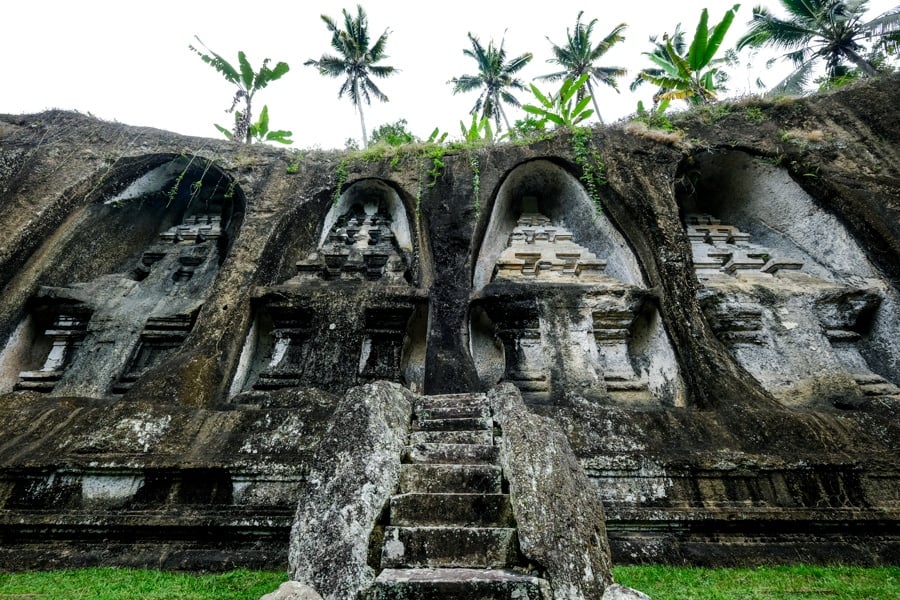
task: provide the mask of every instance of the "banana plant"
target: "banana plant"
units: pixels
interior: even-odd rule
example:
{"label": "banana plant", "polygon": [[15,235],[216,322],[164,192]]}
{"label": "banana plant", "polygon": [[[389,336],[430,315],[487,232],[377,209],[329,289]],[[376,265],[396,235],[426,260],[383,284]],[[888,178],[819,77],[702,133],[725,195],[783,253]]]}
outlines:
{"label": "banana plant", "polygon": [[710,30],[708,24],[708,10],[703,9],[694,37],[686,53],[680,53],[673,44],[671,39],[666,38],[665,53],[653,52],[643,52],[663,73],[645,70],[640,73],[641,78],[656,85],[662,89],[653,100],[685,100],[693,104],[708,104],[716,100],[717,87],[715,78],[719,70],[715,65],[722,63],[724,59],[715,59],[716,55],[740,5],[736,4],[725,13],[722,20]]}
{"label": "banana plant", "polygon": [[[238,69],[219,55],[211,50],[201,41],[199,37],[195,36],[196,41],[208,52],[202,52],[191,44],[188,48],[198,55],[202,60],[224,76],[227,81],[237,86],[238,90],[235,94],[231,108],[225,111],[229,113],[235,112],[236,117],[234,126],[229,139],[251,143],[253,139],[250,129],[253,124],[252,113],[252,101],[256,92],[264,88],[270,83],[280,78],[289,71],[289,65],[284,62],[278,62],[274,68],[269,68],[270,58],[265,58],[259,71],[254,71],[243,51],[238,52]],[[240,111],[234,111],[243,100],[244,109]]]}
{"label": "banana plant", "polygon": [[590,117],[594,113],[593,109],[586,108],[593,98],[589,95],[585,95],[573,105],[573,101],[590,76],[588,72],[574,80],[570,79],[564,80],[557,94],[544,95],[533,83],[529,85],[532,92],[542,106],[538,106],[527,104],[523,106],[523,110],[552,123],[558,127],[573,127]]}
{"label": "banana plant", "polygon": [[[250,125],[247,138],[252,142],[276,142],[287,145],[293,144],[293,140],[290,139],[292,132],[287,130],[269,130],[269,117],[267,104],[262,107],[258,121]],[[233,140],[233,133],[227,129],[217,124],[213,124],[228,140]],[[242,116],[241,112],[236,112],[236,120],[240,120]]]}
{"label": "banana plant", "polygon": [[490,119],[486,116],[479,117],[476,113],[472,113],[471,124],[467,128],[463,121],[459,122],[463,141],[468,142],[477,142],[483,140],[490,142],[493,140],[493,131],[490,123]]}

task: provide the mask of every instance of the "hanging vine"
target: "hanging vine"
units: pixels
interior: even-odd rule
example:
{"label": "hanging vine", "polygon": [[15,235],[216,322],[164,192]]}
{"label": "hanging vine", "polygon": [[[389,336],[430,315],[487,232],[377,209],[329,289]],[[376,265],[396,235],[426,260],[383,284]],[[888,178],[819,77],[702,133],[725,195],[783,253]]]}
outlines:
{"label": "hanging vine", "polygon": [[476,217],[477,218],[480,212],[480,173],[478,153],[477,149],[473,149],[469,157],[469,161],[473,176],[472,175],[473,193],[473,200]]}
{"label": "hanging vine", "polygon": [[584,127],[574,128],[572,139],[572,148],[576,164],[580,167],[582,172],[580,179],[584,185],[595,207],[597,214],[602,213],[602,206],[599,189],[607,183],[605,177],[605,165],[600,154],[593,146],[593,139],[591,129]]}

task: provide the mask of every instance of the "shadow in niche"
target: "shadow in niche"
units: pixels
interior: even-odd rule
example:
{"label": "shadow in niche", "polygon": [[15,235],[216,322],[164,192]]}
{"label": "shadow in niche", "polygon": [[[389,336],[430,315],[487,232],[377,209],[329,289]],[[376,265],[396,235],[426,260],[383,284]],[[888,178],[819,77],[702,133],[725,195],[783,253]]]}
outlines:
{"label": "shadow in niche", "polygon": [[900,397],[897,378],[900,371],[900,323],[897,318],[900,296],[879,275],[857,243],[835,216],[825,211],[782,169],[741,152],[699,156],[694,167],[693,188],[682,189],[679,196],[685,227],[691,243],[695,270],[701,286],[701,305],[713,330],[734,356],[767,390],[787,405],[830,404],[850,409],[873,398]]}
{"label": "shadow in niche", "polygon": [[254,322],[246,340],[230,393],[237,403],[247,401],[256,394],[297,387],[311,386],[339,393],[355,385],[379,379],[398,382],[420,392],[423,385],[427,306],[426,292],[414,287],[420,276],[413,235],[405,205],[391,185],[376,179],[365,179],[350,185],[327,213],[317,247],[295,263],[295,274],[280,284],[261,289],[253,299]]}
{"label": "shadow in niche", "polygon": [[483,387],[505,380],[516,384],[530,404],[568,404],[575,397],[636,407],[684,406],[685,394],[676,357],[646,287],[639,263],[624,237],[603,214],[598,214],[579,181],[560,166],[546,160],[536,160],[514,168],[501,186],[478,253],[473,274],[474,290],[469,318],[470,350]]}
{"label": "shadow in niche", "polygon": [[[167,156],[146,157],[140,177],[129,168],[131,183],[117,186],[123,192],[86,206],[66,241],[53,251],[40,280],[43,284],[28,301],[28,313],[0,355],[0,389],[32,390],[60,395],[98,397],[126,391],[140,376],[178,348],[191,329],[199,307],[203,304],[244,213],[242,193],[225,174],[202,159]],[[48,348],[40,359],[34,359],[39,348]]]}

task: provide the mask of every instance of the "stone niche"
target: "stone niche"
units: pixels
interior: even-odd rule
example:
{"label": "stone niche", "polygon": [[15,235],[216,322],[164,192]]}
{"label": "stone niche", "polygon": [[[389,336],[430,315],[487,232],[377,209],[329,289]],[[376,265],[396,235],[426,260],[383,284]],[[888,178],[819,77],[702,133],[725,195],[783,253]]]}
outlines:
{"label": "stone niche", "polygon": [[325,216],[318,246],[295,263],[295,275],[278,285],[259,288],[254,295],[254,317],[231,388],[231,395],[312,386],[339,392],[368,381],[383,380],[401,383],[421,392],[424,381],[425,340],[427,325],[427,295],[419,287],[419,270],[414,249],[416,243],[410,227],[407,209],[396,190],[381,179],[365,179],[350,185]]}
{"label": "stone niche", "polygon": [[147,370],[157,365],[180,346],[192,328],[196,315],[206,298],[243,215],[243,198],[228,176],[198,157],[146,156],[141,170],[125,169],[132,175],[113,188],[123,190],[113,197],[102,198],[74,216],[78,223],[62,243],[48,251],[50,257],[39,286],[24,308],[24,317],[0,353],[0,392],[24,390],[99,398],[125,392]]}
{"label": "stone niche", "polygon": [[628,406],[684,406],[685,392],[677,361],[636,258],[627,241],[603,213],[599,214],[579,181],[559,165],[547,160],[536,160],[516,167],[501,184],[475,263],[469,325],[470,350],[483,386],[488,387],[505,380],[516,385],[530,404],[568,404],[576,396],[603,403],[613,403]]}
{"label": "stone niche", "polygon": [[845,409],[869,398],[900,395],[900,327],[897,292],[881,277],[840,221],[825,211],[782,169],[741,152],[698,156],[694,184],[680,194],[685,227],[691,243],[695,271],[701,287],[701,304],[712,329],[733,355],[765,388],[787,405],[803,405],[813,402],[832,402]]}

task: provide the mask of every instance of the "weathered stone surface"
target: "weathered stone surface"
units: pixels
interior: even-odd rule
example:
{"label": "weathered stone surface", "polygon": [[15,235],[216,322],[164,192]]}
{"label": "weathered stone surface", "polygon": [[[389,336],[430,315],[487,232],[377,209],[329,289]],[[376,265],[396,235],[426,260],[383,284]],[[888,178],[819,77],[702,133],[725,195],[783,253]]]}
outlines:
{"label": "weathered stone surface", "polygon": [[639,591],[617,584],[612,584],[603,592],[602,600],[651,600],[651,597]]}
{"label": "weathered stone surface", "polygon": [[440,526],[453,525],[475,527],[497,526],[510,527],[514,525],[508,495],[502,494],[443,493],[445,494],[405,494],[394,496],[391,501],[391,523],[397,525],[431,525]]}
{"label": "weathered stone surface", "polygon": [[294,581],[289,581],[281,584],[277,590],[263,596],[258,600],[322,600],[322,597],[311,587],[302,583]]}
{"label": "weathered stone surface", "polygon": [[530,413],[526,408],[517,389],[510,384],[503,384],[489,393],[494,415],[502,430],[501,460],[509,485],[522,554],[543,568],[550,582],[555,600],[576,600],[599,597],[607,585],[612,582],[610,554],[606,536],[603,507],[577,460],[562,430],[552,421]]}
{"label": "weathered stone surface", "polygon": [[308,583],[329,599],[350,598],[373,582],[377,573],[368,563],[369,538],[399,481],[401,452],[406,444],[412,412],[413,395],[400,385],[379,382],[352,389],[341,402],[316,454],[307,484],[302,491],[291,536],[289,552],[290,574],[293,580]]}
{"label": "weathered stone surface", "polygon": [[[361,382],[386,377],[429,392],[486,390],[500,379],[517,377],[532,411],[559,422],[607,509],[609,537],[616,561],[754,565],[795,559],[868,564],[900,561],[900,415],[897,400],[900,308],[900,118],[896,75],[808,98],[742,103],[673,115],[685,138],[616,124],[591,130],[589,145],[603,163],[606,184],[590,199],[569,132],[533,143],[446,151],[443,175],[425,186],[420,153],[387,151],[381,159],[337,152],[303,152],[193,138],[61,112],[0,116],[0,326],[0,395],[0,564],[18,569],[110,563],[178,568],[283,567],[292,513],[337,396]],[[214,275],[200,296],[191,331],[159,363],[142,372],[123,394],[102,392],[100,380],[69,380],[72,392],[96,397],[48,397],[67,338],[116,346],[124,352],[96,351],[98,372],[120,390],[131,341],[183,328],[159,313],[143,332],[137,320],[57,321],[54,333],[34,336],[43,317],[40,299],[77,306],[72,290],[95,279],[91,294],[133,293],[157,251],[144,256],[148,242],[174,225],[198,188],[213,190],[212,174],[245,215]],[[474,292],[511,242],[491,220],[512,225],[527,195],[556,229],[539,224],[534,242],[576,242],[610,280],[592,277],[599,301],[586,308],[558,289],[576,250],[542,254],[535,273],[549,267],[554,283],[536,298],[524,272],[503,291],[523,284],[519,300],[497,294],[510,336],[504,341]],[[696,209],[720,218],[738,251],[732,257],[694,254],[686,214]],[[370,193],[385,201],[384,223],[369,223],[338,270],[341,247],[322,242],[332,232],[352,242],[340,219]],[[269,389],[254,389],[254,377],[278,356],[257,356],[266,345],[282,349],[292,334],[312,340],[284,373],[273,368]],[[729,284],[711,305],[694,258],[726,260]],[[489,443],[490,430],[414,432],[411,443]],[[137,201],[107,205],[137,183],[156,192]],[[838,286],[811,299],[802,280],[811,275]],[[199,257],[190,243],[177,262],[187,270]],[[279,309],[310,309],[307,323]],[[772,250],[761,271],[754,270],[765,257],[745,242]],[[145,178],[161,169],[167,176],[148,188]],[[24,370],[31,389],[14,391]],[[750,106],[764,121],[749,123]]]}
{"label": "weathered stone surface", "polygon": [[499,493],[501,489],[501,469],[495,465],[419,464],[404,464],[401,469],[400,484],[400,493]]}
{"label": "weathered stone surface", "polygon": [[495,569],[435,569],[385,569],[379,576],[368,600],[410,600],[414,598],[433,600],[461,600],[465,598],[477,598],[487,600],[545,600],[551,596],[546,580],[510,571]]}

